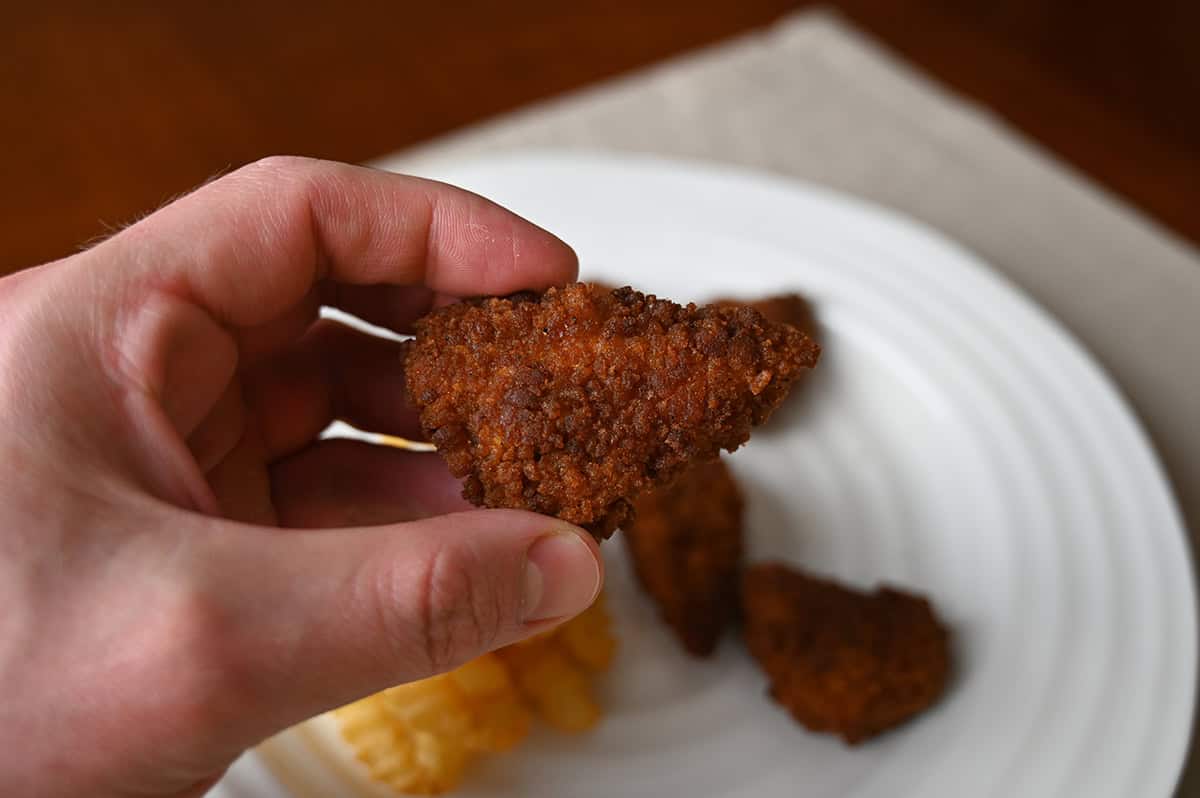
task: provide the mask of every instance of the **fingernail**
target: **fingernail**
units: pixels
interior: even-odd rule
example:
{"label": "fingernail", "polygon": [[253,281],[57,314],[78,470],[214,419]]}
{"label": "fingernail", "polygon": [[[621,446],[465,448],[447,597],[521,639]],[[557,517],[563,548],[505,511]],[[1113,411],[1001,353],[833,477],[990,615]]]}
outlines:
{"label": "fingernail", "polygon": [[527,623],[574,615],[589,607],[599,591],[602,575],[598,560],[583,536],[587,533],[572,527],[537,538],[528,550],[525,573],[523,621]]}

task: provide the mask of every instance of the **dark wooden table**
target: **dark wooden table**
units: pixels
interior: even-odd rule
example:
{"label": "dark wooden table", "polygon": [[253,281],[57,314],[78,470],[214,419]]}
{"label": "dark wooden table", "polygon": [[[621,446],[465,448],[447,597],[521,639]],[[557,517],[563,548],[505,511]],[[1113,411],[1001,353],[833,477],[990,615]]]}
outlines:
{"label": "dark wooden table", "polygon": [[[348,2],[337,4],[274,0],[251,3],[52,2],[8,8],[0,33],[0,174],[0,273],[58,257],[221,171],[271,153],[306,154],[351,161],[370,158],[483,118],[769,22],[804,3],[781,0],[659,0],[528,0],[448,3]],[[1182,234],[1200,242],[1200,4],[1190,0],[1073,3],[1068,0],[835,0],[832,5],[943,82],[986,103],[1040,142]]]}

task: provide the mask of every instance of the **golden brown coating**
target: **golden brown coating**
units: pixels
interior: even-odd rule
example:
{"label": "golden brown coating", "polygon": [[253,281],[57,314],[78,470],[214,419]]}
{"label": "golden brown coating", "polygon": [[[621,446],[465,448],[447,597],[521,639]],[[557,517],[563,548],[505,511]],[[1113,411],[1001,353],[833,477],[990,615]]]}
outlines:
{"label": "golden brown coating", "polygon": [[770,321],[783,324],[788,324],[798,329],[815,341],[821,340],[815,315],[811,303],[803,296],[796,293],[774,295],[751,301],[727,298],[718,300],[713,304],[723,307],[748,307],[756,310]]}
{"label": "golden brown coating", "polygon": [[820,348],[796,328],[768,322],[753,310],[683,306],[626,288],[613,291],[578,283],[536,294],[473,300],[444,307],[419,321],[406,353],[407,389],[425,432],[457,476],[465,478],[464,496],[476,505],[530,510],[554,515],[605,537],[630,516],[632,498],[646,489],[667,482],[692,463],[715,458],[721,448],[733,450],[747,440],[751,426],[763,423],[801,374],[816,363]]}
{"label": "golden brown coating", "polygon": [[749,307],[755,309],[768,320],[773,322],[789,324],[797,328],[815,340],[819,340],[818,327],[811,303],[803,296],[797,293],[785,293],[751,301],[728,298],[716,300],[715,304],[721,307]]}
{"label": "golden brown coating", "polygon": [[809,729],[839,734],[851,745],[891,728],[930,706],[942,692],[950,671],[947,629],[938,621],[927,599],[885,587],[868,594],[770,562],[747,568],[741,581],[746,645],[769,677],[771,696],[790,711],[794,718]]}
{"label": "golden brown coating", "polygon": [[634,521],[623,528],[626,546],[639,582],[658,607],[663,619],[673,630],[686,650],[694,656],[708,656],[713,652],[720,637],[735,615],[742,550],[742,519],[743,501],[737,485],[724,462],[717,460],[689,468],[672,483],[644,494],[635,503]]}

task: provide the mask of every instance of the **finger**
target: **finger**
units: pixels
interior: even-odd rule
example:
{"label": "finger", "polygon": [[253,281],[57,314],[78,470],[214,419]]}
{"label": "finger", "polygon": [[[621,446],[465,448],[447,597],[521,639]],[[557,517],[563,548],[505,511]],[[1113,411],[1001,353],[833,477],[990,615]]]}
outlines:
{"label": "finger", "polygon": [[207,482],[216,498],[219,514],[227,519],[249,523],[273,525],[277,522],[276,512],[270,500],[270,485],[263,444],[254,425],[247,425],[241,437],[231,451],[205,475]]}
{"label": "finger", "polygon": [[207,472],[224,459],[240,441],[245,431],[245,410],[240,381],[234,378],[208,414],[200,423],[187,439],[187,444],[202,472]]}
{"label": "finger", "polygon": [[321,292],[322,302],[326,305],[338,308],[369,323],[403,334],[412,334],[413,322],[434,308],[439,296],[437,292],[423,286],[355,285],[326,281],[322,286]]}
{"label": "finger", "polygon": [[302,528],[326,528],[383,524],[417,520],[437,515],[472,509],[462,496],[462,483],[450,474],[441,458],[427,453],[409,452],[359,441],[330,439],[321,441],[271,467],[271,493],[280,526]]}
{"label": "finger", "polygon": [[573,251],[550,233],[475,194],[440,183],[332,162],[294,158],[268,158],[232,173],[161,209],[90,251],[113,255],[126,275],[190,297],[223,322],[240,328],[266,324],[297,304],[322,280],[359,285],[422,285],[456,295],[499,294],[547,286],[573,280],[578,266]]}
{"label": "finger", "polygon": [[361,429],[413,438],[421,435],[415,412],[407,406],[400,344],[370,335],[331,320],[319,320],[296,344],[245,375],[245,392],[250,411],[257,423],[268,455],[274,458],[303,449],[334,419],[342,419]]}
{"label": "finger", "polygon": [[301,337],[318,319],[320,306],[322,302],[319,291],[315,289],[310,292],[298,303],[273,320],[261,325],[236,330],[235,334],[239,352],[239,369],[247,369]]}
{"label": "finger", "polygon": [[354,285],[335,283],[327,280],[282,316],[264,325],[237,331],[243,367],[259,360],[300,337],[318,318],[320,305],[324,305],[340,309],[369,323],[401,334],[412,334],[415,320],[454,299],[422,286]]}
{"label": "finger", "polygon": [[211,600],[221,609],[205,613],[220,646],[197,645],[188,673],[197,667],[226,678],[209,678],[205,707],[214,727],[241,734],[247,744],[305,718],[393,685],[450,669],[489,650],[522,639],[585,609],[600,591],[603,571],[595,541],[583,531],[547,517],[516,511],[492,510],[453,514],[400,525],[338,531],[246,534],[251,528],[233,526],[205,536],[204,552],[198,555],[211,573]]}

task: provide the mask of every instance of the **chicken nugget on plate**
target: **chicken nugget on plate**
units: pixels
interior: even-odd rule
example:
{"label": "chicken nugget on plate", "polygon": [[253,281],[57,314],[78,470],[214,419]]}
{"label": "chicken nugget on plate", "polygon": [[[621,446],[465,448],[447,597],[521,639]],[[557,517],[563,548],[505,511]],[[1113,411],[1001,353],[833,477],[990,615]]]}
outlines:
{"label": "chicken nugget on plate", "polygon": [[711,655],[722,633],[735,616],[742,551],[742,519],[743,501],[738,487],[724,461],[716,460],[689,468],[672,483],[644,494],[635,503],[635,518],[623,528],[626,546],[640,584],[658,606],[661,616],[690,654],[701,657]]}
{"label": "chicken nugget on plate", "polygon": [[926,599],[884,586],[869,594],[773,562],[749,567],[742,577],[744,636],[750,652],[770,678],[770,695],[810,730],[836,733],[853,745],[897,725],[930,706],[941,695],[950,671],[949,634]]}

